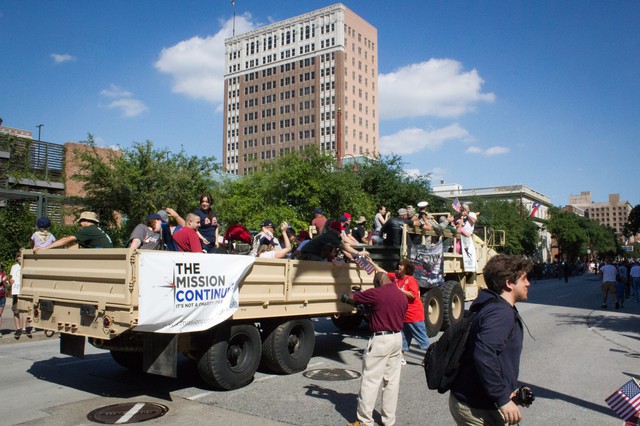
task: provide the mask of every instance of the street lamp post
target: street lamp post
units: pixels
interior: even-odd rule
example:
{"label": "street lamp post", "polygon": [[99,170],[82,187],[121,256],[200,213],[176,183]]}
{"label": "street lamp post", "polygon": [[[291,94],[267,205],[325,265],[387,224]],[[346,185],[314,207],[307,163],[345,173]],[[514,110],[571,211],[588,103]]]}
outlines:
{"label": "street lamp post", "polygon": [[[347,153],[342,156],[342,160],[346,157],[351,157],[353,160],[353,172],[356,173],[357,173],[358,170],[357,165],[357,161],[355,157],[351,154]],[[341,166],[343,165],[341,160]]]}
{"label": "street lamp post", "polygon": [[41,129],[44,125],[45,124],[40,124],[36,126],[38,129],[38,141],[41,141]]}

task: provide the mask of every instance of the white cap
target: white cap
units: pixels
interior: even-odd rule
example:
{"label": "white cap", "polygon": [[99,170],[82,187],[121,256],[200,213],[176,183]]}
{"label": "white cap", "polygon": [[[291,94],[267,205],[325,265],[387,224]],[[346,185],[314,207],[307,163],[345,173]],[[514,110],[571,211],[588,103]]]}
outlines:
{"label": "white cap", "polygon": [[417,204],[417,205],[419,208],[423,208],[428,206],[429,203],[426,201],[422,201]]}

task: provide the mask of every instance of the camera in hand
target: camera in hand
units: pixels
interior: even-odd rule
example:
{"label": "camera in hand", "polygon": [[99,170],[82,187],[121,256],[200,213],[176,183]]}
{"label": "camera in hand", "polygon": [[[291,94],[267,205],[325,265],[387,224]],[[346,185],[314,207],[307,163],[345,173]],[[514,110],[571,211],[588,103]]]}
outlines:
{"label": "camera in hand", "polygon": [[527,407],[531,405],[535,398],[533,391],[527,387],[523,386],[518,389],[516,394],[512,400],[517,405],[523,406]]}

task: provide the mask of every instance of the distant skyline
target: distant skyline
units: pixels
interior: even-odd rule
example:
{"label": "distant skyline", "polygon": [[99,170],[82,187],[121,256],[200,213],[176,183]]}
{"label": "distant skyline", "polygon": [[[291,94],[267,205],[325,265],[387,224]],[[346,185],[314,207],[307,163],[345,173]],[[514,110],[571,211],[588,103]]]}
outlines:
{"label": "distant skyline", "polygon": [[[640,2],[631,0],[611,2],[585,1],[488,2],[407,0],[401,3],[377,0],[341,2],[378,29],[380,142],[381,152],[402,155],[409,173],[431,175],[432,185],[457,183],[467,188],[521,184],[550,197],[553,205],[567,205],[570,196],[590,190],[594,202],[606,202],[613,192],[634,206],[640,203],[640,192],[635,175],[640,132]],[[156,147],[222,158],[222,107],[224,80],[224,39],[232,35],[233,9],[231,0],[150,1],[10,0],[0,3],[0,37],[3,41],[0,78],[3,83],[0,111],[5,126],[30,130],[37,139],[39,123],[43,140],[58,143],[85,140],[90,132],[101,146],[131,146],[132,142],[151,140]],[[337,1],[235,0],[236,34],[332,5]]]}

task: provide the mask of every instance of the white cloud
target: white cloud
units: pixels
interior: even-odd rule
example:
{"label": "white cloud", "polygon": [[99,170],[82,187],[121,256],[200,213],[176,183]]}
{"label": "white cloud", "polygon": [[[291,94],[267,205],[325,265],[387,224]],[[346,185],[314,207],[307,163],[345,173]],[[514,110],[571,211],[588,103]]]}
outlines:
{"label": "white cloud", "polygon": [[103,96],[111,98],[124,98],[122,97],[128,98],[133,96],[131,92],[125,90],[116,85],[112,84],[111,84],[109,88],[101,91],[100,94]]}
{"label": "white cloud", "polygon": [[125,117],[134,117],[148,110],[147,106],[141,101],[134,98],[132,93],[119,87],[118,85],[111,84],[109,88],[101,91],[100,95],[111,100],[105,105],[100,105],[109,109],[115,109],[120,110]]}
{"label": "white cloud", "polygon": [[469,146],[465,152],[471,154],[477,154],[485,156],[492,156],[505,154],[510,152],[510,148],[501,146],[496,146],[485,149],[480,148],[476,146]]}
{"label": "white cloud", "polygon": [[475,109],[476,104],[480,102],[492,102],[496,99],[494,93],[482,93],[481,89],[484,82],[475,69],[465,73],[460,62],[449,59],[430,59],[429,61],[409,65],[387,74],[379,74],[379,102],[381,119],[394,119],[406,117],[432,116],[441,117],[456,117]]}
{"label": "white cloud", "polygon": [[392,153],[402,155],[415,153],[426,149],[435,150],[445,143],[451,141],[468,140],[470,136],[467,130],[462,128],[459,124],[455,123],[446,127],[433,130],[427,130],[415,128],[404,129],[392,135],[380,137],[380,149],[383,154],[388,154]]}
{"label": "white cloud", "polygon": [[76,61],[76,57],[68,54],[58,54],[54,53],[50,55],[50,56],[56,64],[72,61]]}
{"label": "white cloud", "polygon": [[[215,35],[204,38],[197,36],[180,42],[161,51],[159,58],[154,65],[156,69],[173,77],[173,91],[197,99],[203,99],[209,102],[219,104],[223,103],[225,64],[225,49],[224,40],[232,36],[233,26],[232,19],[222,23],[222,27]],[[237,17],[235,22],[236,34],[240,34],[251,30],[255,25],[252,21],[251,15],[247,13]]]}

